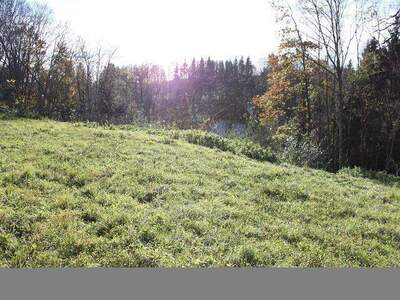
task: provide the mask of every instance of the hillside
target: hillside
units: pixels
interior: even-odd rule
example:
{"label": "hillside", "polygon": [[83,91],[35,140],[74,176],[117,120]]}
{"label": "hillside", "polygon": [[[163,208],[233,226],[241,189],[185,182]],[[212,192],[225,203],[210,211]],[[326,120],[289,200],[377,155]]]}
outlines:
{"label": "hillside", "polygon": [[249,266],[400,266],[400,180],[370,179],[344,172],[335,175],[327,172],[254,160],[245,156],[192,144],[155,130],[110,128],[46,121],[16,119],[12,120],[0,120],[0,267],[96,266],[133,267],[161,266],[166,267]]}

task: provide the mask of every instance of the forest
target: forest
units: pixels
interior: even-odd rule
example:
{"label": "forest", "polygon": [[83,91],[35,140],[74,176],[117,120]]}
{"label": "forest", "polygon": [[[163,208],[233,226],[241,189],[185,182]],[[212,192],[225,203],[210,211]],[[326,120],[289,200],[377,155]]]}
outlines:
{"label": "forest", "polygon": [[112,62],[115,51],[102,48],[90,49],[82,39],[76,38],[64,27],[58,25],[48,7],[23,0],[1,0],[0,5],[0,109],[23,116],[42,117],[64,121],[83,121],[116,124],[142,123],[184,129],[214,130],[221,123],[246,129],[240,134],[278,153],[283,153],[288,162],[335,171],[348,167],[359,167],[366,170],[383,171],[396,175],[400,174],[400,60],[400,12],[399,5],[384,15],[379,1],[322,0],[288,1],[272,1],[278,21],[282,25],[280,46],[276,53],[270,54],[264,67],[256,67],[249,58],[240,57],[221,61],[210,58],[198,58],[179,64],[171,75],[159,65],[120,66]]}

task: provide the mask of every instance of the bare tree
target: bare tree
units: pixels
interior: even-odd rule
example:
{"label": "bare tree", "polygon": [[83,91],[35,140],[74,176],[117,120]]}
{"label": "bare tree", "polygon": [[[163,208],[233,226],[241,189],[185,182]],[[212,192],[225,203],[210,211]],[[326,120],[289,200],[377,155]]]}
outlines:
{"label": "bare tree", "polygon": [[5,0],[0,2],[0,43],[2,68],[7,70],[8,76],[13,82],[15,94],[24,96],[19,99],[22,105],[27,105],[27,101],[32,100],[34,89],[34,84],[38,84],[40,68],[44,59],[46,51],[46,47],[45,34],[50,21],[51,12],[45,5],[29,5],[25,0]]}
{"label": "bare tree", "polygon": [[[285,25],[291,27],[296,33],[301,45],[305,45],[305,41],[309,41],[319,46],[317,51],[306,51],[302,49],[304,61],[306,58],[317,64],[331,75],[333,80],[332,84],[335,90],[335,116],[337,131],[337,136],[335,144],[337,156],[337,167],[340,168],[344,165],[346,158],[343,150],[344,136],[344,120],[343,113],[346,95],[345,82],[345,69],[348,64],[353,53],[352,52],[361,42],[364,29],[362,25],[365,23],[367,12],[371,4],[369,0],[294,0],[292,1],[274,1],[275,5],[280,11],[282,15],[282,19],[287,21]],[[325,59],[321,60],[319,49],[323,52]]]}

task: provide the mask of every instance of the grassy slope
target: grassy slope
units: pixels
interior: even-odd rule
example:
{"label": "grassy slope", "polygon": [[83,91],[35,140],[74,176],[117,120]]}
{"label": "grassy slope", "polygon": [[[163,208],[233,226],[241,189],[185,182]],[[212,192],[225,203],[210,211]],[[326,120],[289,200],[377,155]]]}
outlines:
{"label": "grassy slope", "polygon": [[388,184],[344,174],[334,175],[326,172],[254,161],[247,158],[140,131],[109,130],[47,121],[18,120],[0,121],[0,266],[15,267],[72,266],[224,266],[400,266],[400,191],[396,183]]}

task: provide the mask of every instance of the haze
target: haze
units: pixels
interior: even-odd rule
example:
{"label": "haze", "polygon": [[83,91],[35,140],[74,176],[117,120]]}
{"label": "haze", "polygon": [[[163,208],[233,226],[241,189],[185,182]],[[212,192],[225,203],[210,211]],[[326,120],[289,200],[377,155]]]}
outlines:
{"label": "haze", "polygon": [[81,36],[91,44],[101,43],[109,47],[118,47],[116,61],[120,64],[153,63],[169,66],[174,63],[201,57],[211,56],[215,59],[224,59],[239,56],[250,56],[256,64],[261,64],[269,52],[274,51],[277,45],[277,28],[275,24],[274,15],[267,0],[200,0],[133,0],[129,1],[119,0],[110,1],[100,0],[47,0],[49,7],[53,9],[56,19],[68,23],[74,34]]}

